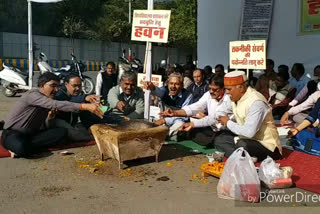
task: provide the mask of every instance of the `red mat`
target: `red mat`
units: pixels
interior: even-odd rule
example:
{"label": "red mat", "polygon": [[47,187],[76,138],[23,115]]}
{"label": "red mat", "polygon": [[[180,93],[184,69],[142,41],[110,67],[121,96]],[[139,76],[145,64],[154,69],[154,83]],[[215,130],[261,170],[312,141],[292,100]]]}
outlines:
{"label": "red mat", "polygon": [[0,158],[6,157],[10,157],[10,155],[9,151],[4,148],[3,147],[1,143],[1,136],[0,138]]}
{"label": "red mat", "polygon": [[276,161],[282,167],[286,166],[290,166],[293,168],[293,172],[292,179],[298,188],[313,192],[320,194],[320,157],[296,151],[289,150],[284,148],[283,151],[283,159]]}
{"label": "red mat", "polygon": [[280,127],[284,126],[288,127],[292,127],[296,124],[292,123],[288,123],[283,125],[279,124],[274,124],[277,126],[275,127]]}
{"label": "red mat", "polygon": [[[296,187],[312,192],[320,194],[320,166],[319,168],[320,161],[320,157],[312,155],[307,154],[302,152],[291,150],[283,148],[283,157],[281,160],[277,160],[276,163],[279,163],[281,167],[289,166],[293,168],[293,174],[291,178]],[[260,166],[261,162],[254,165],[258,166],[256,167]]]}
{"label": "red mat", "polygon": [[[70,144],[60,145],[56,147],[47,149],[50,151],[54,151],[67,149],[72,148],[83,147],[93,145],[97,144],[96,143],[95,141],[91,141],[89,142],[79,142]],[[0,138],[0,158],[6,157],[10,157],[10,155],[9,151],[4,148],[3,147],[1,143],[1,136]]]}

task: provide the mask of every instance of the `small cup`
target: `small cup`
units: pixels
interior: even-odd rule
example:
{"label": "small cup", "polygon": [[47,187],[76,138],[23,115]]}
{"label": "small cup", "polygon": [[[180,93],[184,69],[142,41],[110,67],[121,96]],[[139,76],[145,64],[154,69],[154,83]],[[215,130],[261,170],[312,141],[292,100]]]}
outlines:
{"label": "small cup", "polygon": [[216,151],[215,153],[221,157],[223,158],[225,156],[225,152]]}
{"label": "small cup", "polygon": [[208,162],[212,163],[216,162],[213,156],[211,155],[207,155],[208,161]]}
{"label": "small cup", "polygon": [[100,97],[97,97],[96,99],[96,103],[99,104],[100,104],[101,100],[100,102]]}

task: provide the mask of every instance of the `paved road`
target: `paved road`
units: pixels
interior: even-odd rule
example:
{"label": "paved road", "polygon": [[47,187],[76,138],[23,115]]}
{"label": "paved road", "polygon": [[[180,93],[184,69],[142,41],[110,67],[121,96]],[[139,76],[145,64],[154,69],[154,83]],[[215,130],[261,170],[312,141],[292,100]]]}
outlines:
{"label": "paved road", "polygon": [[[219,180],[213,177],[208,177],[206,181],[201,180],[199,166],[208,159],[204,156],[185,152],[170,145],[164,145],[161,150],[158,163],[154,163],[154,158],[145,159],[128,162],[129,170],[123,171],[118,170],[118,165],[116,161],[110,159],[103,163],[99,162],[99,153],[96,146],[68,149],[75,154],[68,156],[63,156],[58,152],[46,153],[33,159],[22,159],[0,158],[0,214],[40,213],[131,213],[145,214],[161,213],[187,214],[202,213],[206,214],[213,213],[267,213],[317,213],[319,207],[310,207],[306,210],[307,203],[294,204],[272,203],[263,202],[259,204],[241,203],[236,205],[233,200],[218,199],[216,186]],[[0,93],[0,119],[5,119],[19,97],[7,98]],[[294,194],[298,191],[305,193],[305,191],[294,188],[284,190],[289,196]],[[90,172],[90,168],[98,166],[98,171],[94,173]],[[95,77],[96,73],[91,71],[90,76]],[[282,206],[277,208],[271,206]],[[292,208],[293,205],[298,207]]]}

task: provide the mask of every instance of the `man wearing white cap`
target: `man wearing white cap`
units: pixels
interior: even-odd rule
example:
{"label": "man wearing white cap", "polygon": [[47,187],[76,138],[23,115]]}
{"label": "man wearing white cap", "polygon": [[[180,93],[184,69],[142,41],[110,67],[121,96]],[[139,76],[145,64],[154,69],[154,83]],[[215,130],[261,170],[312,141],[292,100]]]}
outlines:
{"label": "man wearing white cap", "polygon": [[229,116],[221,116],[218,120],[221,124],[228,128],[231,132],[225,131],[215,138],[214,142],[217,149],[224,151],[226,156],[229,157],[237,148],[242,147],[247,150],[250,155],[258,158],[260,162],[268,156],[272,157],[274,159],[278,159],[281,157],[282,149],[278,133],[273,118],[271,109],[268,105],[268,103],[264,96],[249,86],[245,72],[241,71],[235,71],[226,74],[224,78],[224,83],[227,95],[229,93],[232,103],[232,108],[236,122],[229,120]]}

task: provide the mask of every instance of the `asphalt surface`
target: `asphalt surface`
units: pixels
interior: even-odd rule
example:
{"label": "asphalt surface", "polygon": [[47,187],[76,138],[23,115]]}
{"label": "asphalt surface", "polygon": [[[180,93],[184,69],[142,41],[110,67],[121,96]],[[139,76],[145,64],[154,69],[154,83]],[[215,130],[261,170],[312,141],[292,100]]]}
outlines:
{"label": "asphalt surface", "polygon": [[[99,161],[99,152],[96,146],[67,149],[74,154],[63,156],[60,151],[43,153],[31,159],[23,159],[0,158],[0,214],[39,213],[134,213],[140,214],[144,213],[148,214],[159,213],[181,213],[186,214],[201,213],[205,214],[212,213],[293,213],[317,213],[320,203],[278,203],[265,201],[253,204],[245,202],[236,203],[232,200],[220,199],[217,195],[217,185],[219,180],[213,176],[202,180],[200,168],[201,164],[206,162],[207,158],[203,155],[186,152],[171,145],[164,145],[160,153],[159,163],[154,163],[154,157],[125,162],[128,168],[119,171],[117,161],[109,159],[104,162]],[[0,119],[5,119],[19,97],[8,98],[0,94]],[[285,189],[285,194],[292,195],[298,192],[306,192],[295,188]],[[88,72],[94,80],[97,72]]]}

